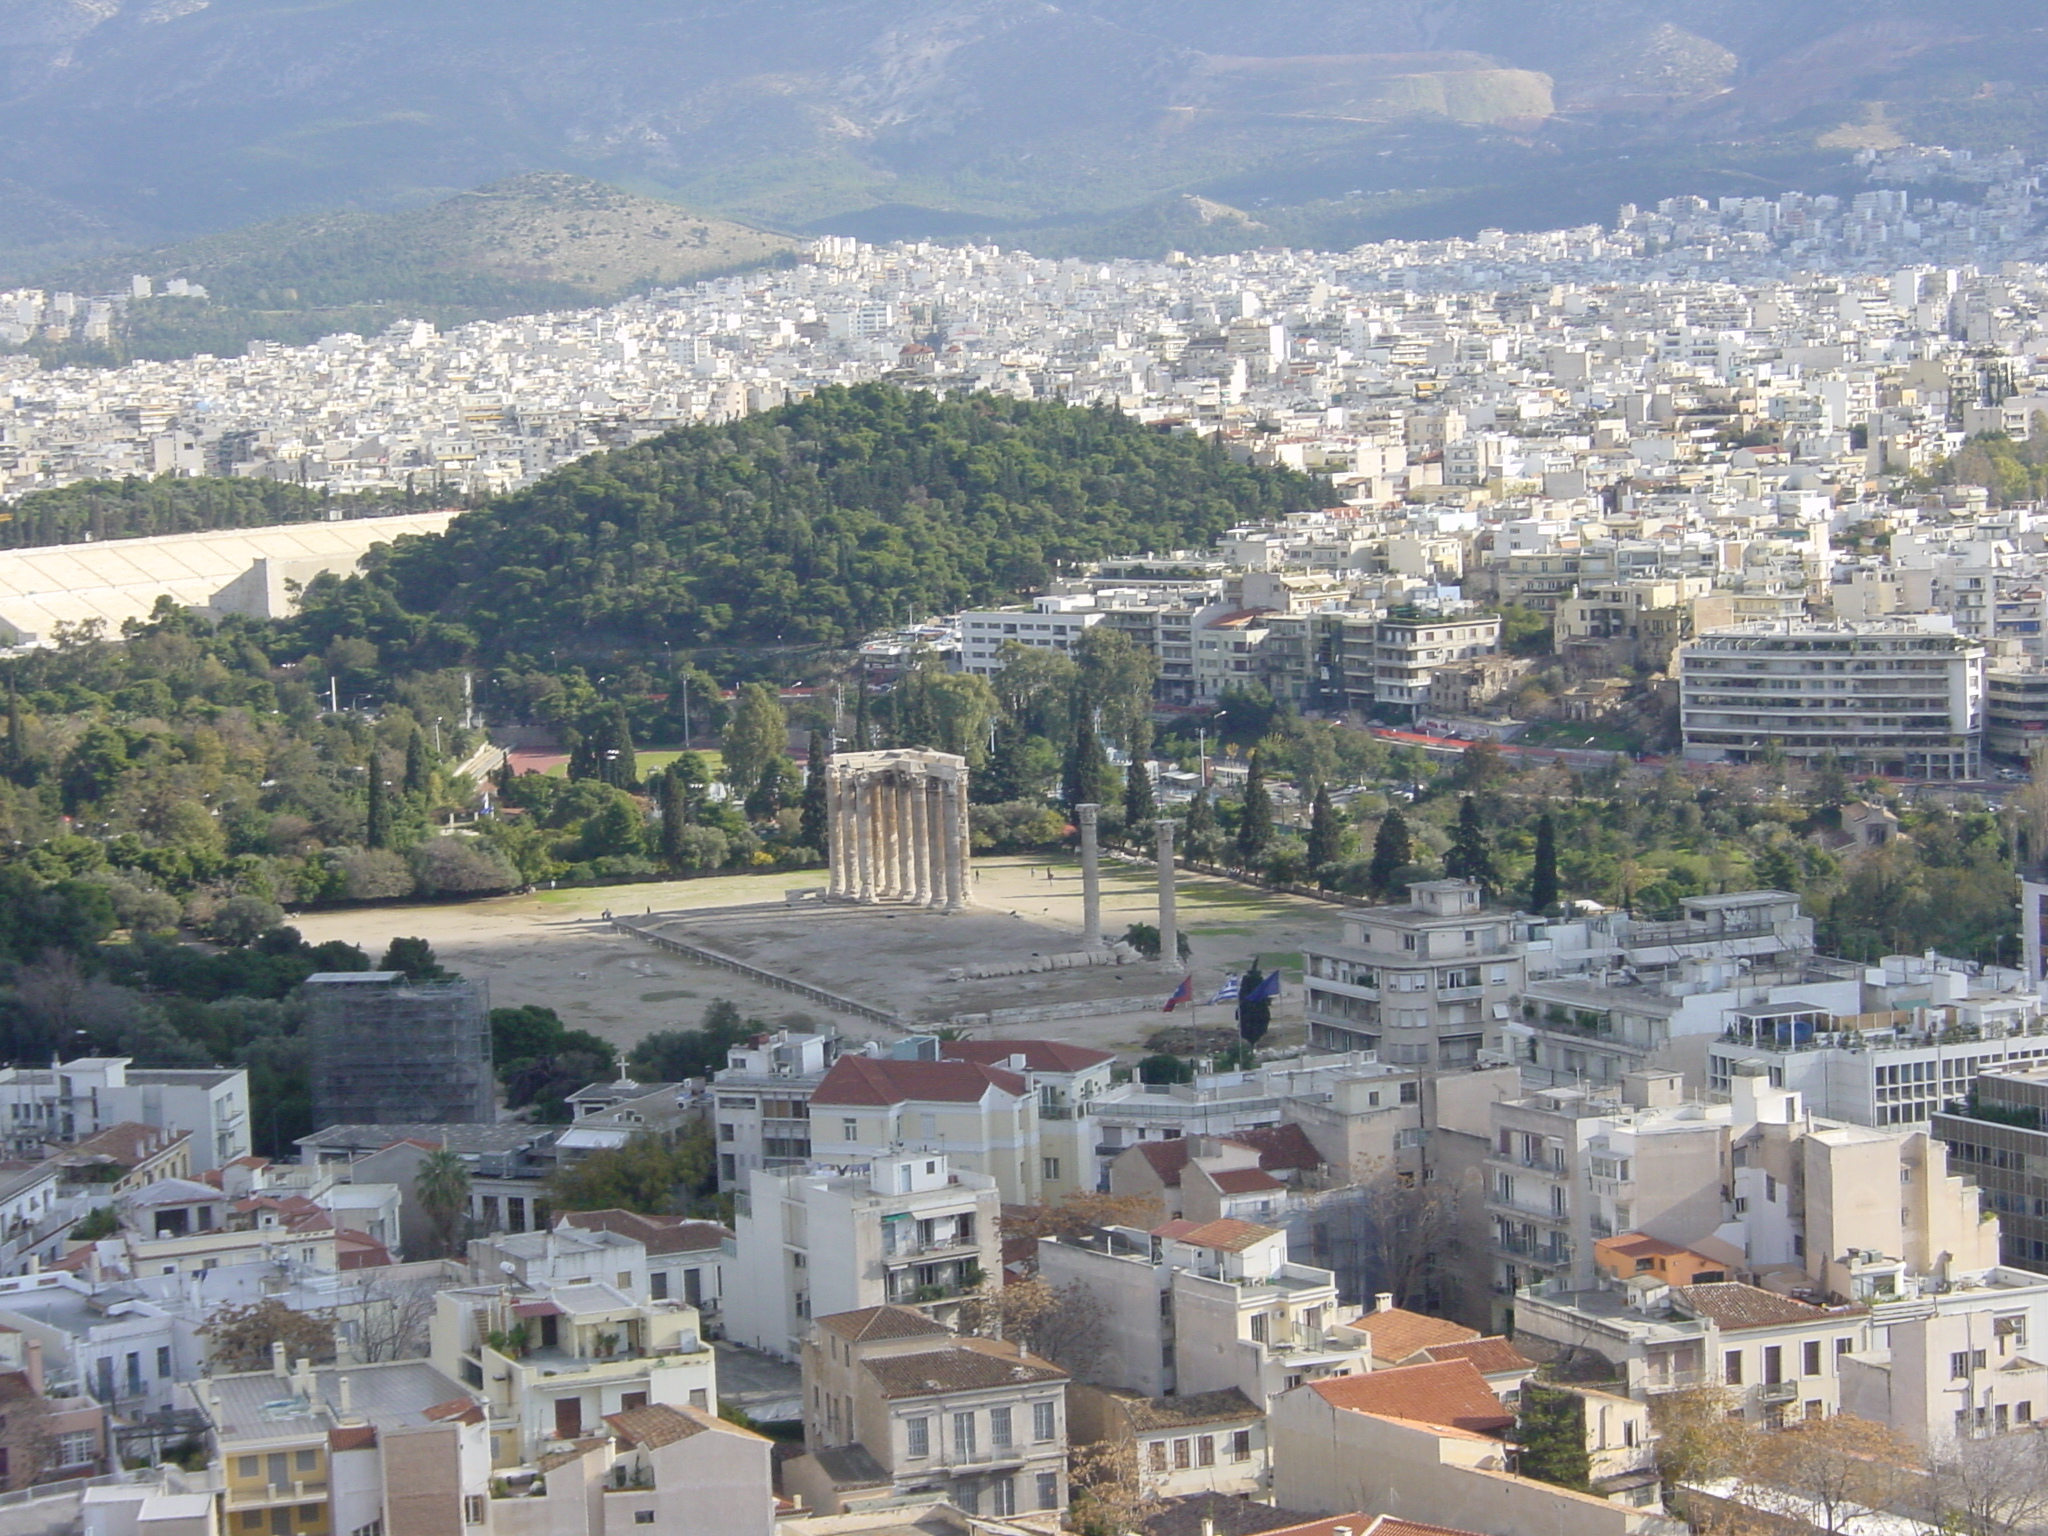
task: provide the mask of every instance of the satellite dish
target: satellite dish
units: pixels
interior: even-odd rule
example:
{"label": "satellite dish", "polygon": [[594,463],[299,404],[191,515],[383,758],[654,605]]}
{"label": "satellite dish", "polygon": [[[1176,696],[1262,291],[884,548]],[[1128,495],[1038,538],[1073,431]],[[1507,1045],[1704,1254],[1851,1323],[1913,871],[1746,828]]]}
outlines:
{"label": "satellite dish", "polygon": [[499,1268],[504,1275],[517,1277],[517,1266],[512,1262],[507,1260],[500,1263]]}

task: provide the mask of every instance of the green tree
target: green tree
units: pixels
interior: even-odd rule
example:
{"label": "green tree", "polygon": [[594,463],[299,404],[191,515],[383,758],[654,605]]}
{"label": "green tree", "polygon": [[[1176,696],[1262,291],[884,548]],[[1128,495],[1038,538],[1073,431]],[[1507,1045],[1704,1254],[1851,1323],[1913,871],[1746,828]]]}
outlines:
{"label": "green tree", "polygon": [[1134,755],[1127,768],[1123,807],[1126,828],[1131,839],[1143,838],[1147,828],[1157,819],[1157,808],[1152,781],[1145,759]]}
{"label": "green tree", "polygon": [[1377,828],[1369,865],[1368,884],[1373,895],[1384,897],[1389,895],[1396,874],[1413,861],[1411,836],[1405,819],[1396,806],[1388,810]]}
{"label": "green tree", "polygon": [[805,776],[800,837],[803,844],[822,855],[827,853],[829,840],[829,815],[827,787],[827,756],[822,735],[814,730],[809,736]]}
{"label": "green tree", "polygon": [[1321,885],[1328,886],[1327,870],[1344,857],[1344,828],[1336,813],[1326,786],[1319,783],[1313,798],[1306,856],[1307,864]]}
{"label": "green tree", "polygon": [[431,1227],[436,1257],[454,1257],[460,1254],[470,1198],[471,1180],[468,1169],[459,1155],[445,1147],[428,1153],[422,1158],[414,1179],[414,1194]]}
{"label": "green tree", "polygon": [[1256,748],[1250,757],[1235,844],[1239,865],[1244,868],[1256,867],[1275,835],[1271,800],[1265,784],[1263,753]]}
{"label": "green tree", "polygon": [[1212,864],[1222,853],[1223,839],[1213,804],[1206,788],[1198,787],[1191,800],[1185,824],[1185,854],[1193,861]]}
{"label": "green tree", "polygon": [[1140,1059],[1136,1068],[1139,1082],[1150,1085],[1186,1084],[1193,1081],[1195,1074],[1193,1064],[1179,1057],[1164,1053],[1156,1053]]}
{"label": "green tree", "polygon": [[367,794],[366,827],[364,845],[368,849],[388,849],[392,843],[392,817],[380,754],[373,748],[366,762]]}
{"label": "green tree", "polygon": [[1586,1444],[1585,1404],[1580,1395],[1532,1380],[1525,1383],[1521,1392],[1516,1437],[1522,1448],[1517,1469],[1523,1476],[1581,1492],[1591,1491],[1591,1466]]}
{"label": "green tree", "polygon": [[1498,887],[1498,876],[1491,849],[1476,800],[1472,795],[1460,797],[1458,817],[1450,849],[1445,858],[1445,872],[1451,878],[1473,881],[1489,892]]}
{"label": "green tree", "polygon": [[686,1208],[706,1182],[713,1168],[712,1146],[706,1126],[695,1126],[672,1144],[650,1133],[636,1133],[621,1147],[593,1152],[577,1161],[559,1166],[547,1181],[550,1208],[558,1213],[617,1208],[650,1215],[675,1213]]}
{"label": "green tree", "polygon": [[614,700],[606,714],[599,750],[602,764],[602,776],[606,782],[620,788],[630,789],[638,785],[637,758],[630,723],[622,702]]}
{"label": "green tree", "polygon": [[766,683],[744,684],[736,696],[724,737],[724,766],[727,782],[745,792],[759,785],[763,769],[786,753],[788,742],[787,717],[776,689]]}
{"label": "green tree", "polygon": [[1545,812],[1539,817],[1536,828],[1529,899],[1530,911],[1543,914],[1558,904],[1561,892],[1558,869],[1555,820],[1551,813]]}
{"label": "green tree", "polygon": [[1131,756],[1140,756],[1149,748],[1152,699],[1161,664],[1152,652],[1136,644],[1126,632],[1102,624],[1083,631],[1073,647],[1078,686],[1075,702],[1081,716],[1098,724],[1111,741]]}
{"label": "green tree", "polygon": [[393,937],[376,968],[383,971],[403,972],[408,981],[415,984],[448,981],[458,978],[441,966],[428,941],[417,937]]}
{"label": "green tree", "polygon": [[424,734],[416,728],[409,735],[407,741],[404,774],[404,788],[409,795],[422,796],[428,792],[430,785]]}
{"label": "green tree", "polygon": [[673,762],[660,776],[658,782],[658,804],[660,815],[660,849],[663,861],[671,869],[680,869],[682,861],[683,832],[692,823],[691,802],[683,777]]}
{"label": "green tree", "polygon": [[1116,790],[1116,775],[1091,722],[1084,718],[1077,727],[1062,775],[1062,800],[1070,816],[1077,805],[1085,803],[1107,804]]}
{"label": "green tree", "polygon": [[1240,978],[1240,992],[1236,1010],[1240,1037],[1246,1045],[1255,1047],[1270,1029],[1272,999],[1256,995],[1269,978],[1260,971],[1255,957],[1253,962]]}

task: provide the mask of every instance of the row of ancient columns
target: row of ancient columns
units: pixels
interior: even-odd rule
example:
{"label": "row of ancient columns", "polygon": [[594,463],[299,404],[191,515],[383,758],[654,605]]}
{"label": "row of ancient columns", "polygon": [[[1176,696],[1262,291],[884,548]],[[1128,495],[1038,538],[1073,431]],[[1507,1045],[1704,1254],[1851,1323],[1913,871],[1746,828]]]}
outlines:
{"label": "row of ancient columns", "polygon": [[832,775],[828,782],[831,846],[829,897],[863,903],[897,902],[956,911],[966,906],[967,808],[958,781],[920,774],[888,771]]}

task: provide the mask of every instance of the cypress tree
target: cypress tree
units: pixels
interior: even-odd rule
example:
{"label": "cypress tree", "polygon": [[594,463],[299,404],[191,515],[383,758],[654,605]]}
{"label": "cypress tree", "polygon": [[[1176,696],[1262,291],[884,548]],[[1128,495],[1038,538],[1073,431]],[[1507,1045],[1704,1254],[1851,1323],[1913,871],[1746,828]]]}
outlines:
{"label": "cypress tree", "polygon": [[1184,840],[1188,857],[1199,862],[1213,862],[1220,850],[1220,835],[1214,807],[1204,786],[1198,788],[1191,802],[1185,824]]}
{"label": "cypress tree", "polygon": [[1115,773],[1091,721],[1084,717],[1078,726],[1063,767],[1062,780],[1062,801],[1069,814],[1081,803],[1106,804],[1115,787]]}
{"label": "cypress tree", "polygon": [[1252,996],[1266,979],[1259,969],[1255,957],[1252,964],[1240,978],[1240,989],[1237,1010],[1239,1033],[1247,1045],[1254,1046],[1265,1036],[1270,1026],[1271,1000]]}
{"label": "cypress tree", "polygon": [[410,735],[407,742],[404,776],[404,788],[409,795],[424,795],[428,788],[428,767],[423,733],[416,728]]}
{"label": "cypress tree", "polygon": [[854,750],[859,751],[869,750],[871,745],[870,735],[869,700],[865,667],[863,666],[857,678],[855,686],[855,704],[853,734]]}
{"label": "cypress tree", "polygon": [[1536,830],[1530,893],[1530,911],[1538,913],[1545,912],[1557,904],[1560,894],[1557,861],[1555,824],[1552,815],[1546,812],[1539,819]]}
{"label": "cypress tree", "polygon": [[1271,800],[1265,785],[1262,755],[1256,748],[1251,754],[1236,840],[1236,847],[1240,865],[1247,868],[1256,863],[1274,838],[1274,827]]}
{"label": "cypress tree", "polygon": [[1379,824],[1375,838],[1368,871],[1368,883],[1373,894],[1383,897],[1389,893],[1395,873],[1412,862],[1412,842],[1405,819],[1398,808],[1390,808]]}
{"label": "cypress tree", "polygon": [[1585,1404],[1578,1395],[1531,1380],[1522,1389],[1516,1438],[1523,1448],[1516,1467],[1522,1476],[1582,1492],[1591,1489],[1591,1467],[1586,1445]]}
{"label": "cypress tree", "polygon": [[1142,757],[1134,755],[1127,770],[1124,797],[1125,824],[1128,835],[1142,838],[1144,831],[1157,817],[1156,800],[1150,775]]}
{"label": "cypress tree", "polygon": [[663,860],[672,868],[679,867],[682,829],[689,823],[689,804],[682,775],[678,772],[674,763],[659,778],[659,806],[661,814],[660,844]]}
{"label": "cypress tree", "polygon": [[1468,795],[1461,797],[1457,824],[1445,863],[1446,873],[1452,878],[1474,881],[1489,892],[1498,886],[1498,877],[1475,797]]}
{"label": "cypress tree", "polygon": [[819,732],[812,731],[808,741],[805,784],[802,803],[801,841],[823,855],[827,850],[829,831],[826,770],[827,760],[823,739]]}
{"label": "cypress tree", "polygon": [[392,834],[391,811],[384,782],[380,755],[373,746],[368,756],[366,771],[368,781],[365,847],[369,849],[389,849]]}
{"label": "cypress tree", "polygon": [[18,693],[12,674],[9,683],[6,743],[6,766],[11,771],[20,768],[25,755],[25,734]]}
{"label": "cypress tree", "polygon": [[607,758],[606,781],[617,787],[630,789],[638,784],[637,762],[630,724],[623,703],[615,699],[609,713],[606,747],[617,754],[615,758]]}
{"label": "cypress tree", "polygon": [[1311,870],[1317,873],[1319,883],[1324,883],[1321,871],[1341,858],[1343,850],[1343,830],[1325,785],[1319,783],[1313,800],[1310,826],[1307,841],[1307,859]]}

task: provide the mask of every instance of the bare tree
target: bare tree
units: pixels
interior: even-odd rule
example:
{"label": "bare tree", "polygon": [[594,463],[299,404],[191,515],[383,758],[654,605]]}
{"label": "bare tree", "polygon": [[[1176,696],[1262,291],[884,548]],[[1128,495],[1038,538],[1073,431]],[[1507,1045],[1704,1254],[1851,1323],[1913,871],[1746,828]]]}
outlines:
{"label": "bare tree", "polygon": [[1913,1506],[1920,1492],[1917,1451],[1889,1426],[1848,1414],[1810,1421],[1761,1437],[1742,1480],[1746,1502],[1754,1509],[1790,1514],[1797,1505],[1802,1518],[1823,1536],[1841,1536],[1860,1509],[1891,1515]]}
{"label": "bare tree", "polygon": [[1099,1299],[1078,1281],[1056,1288],[1039,1279],[1031,1278],[995,1285],[964,1299],[959,1312],[960,1331],[1013,1341],[1039,1356],[1072,1369],[1099,1352],[1104,1342],[1104,1309]]}
{"label": "bare tree", "polygon": [[1070,1458],[1070,1480],[1073,1494],[1071,1510],[1074,1525],[1085,1536],[1123,1536],[1136,1530],[1159,1507],[1159,1498],[1148,1486],[1140,1468],[1136,1442],[1127,1438],[1099,1441],[1076,1448]]}
{"label": "bare tree", "polygon": [[1671,1486],[1740,1477],[1748,1471],[1761,1433],[1746,1422],[1740,1411],[1740,1393],[1725,1386],[1704,1386],[1657,1396],[1651,1407],[1653,1426],[1656,1432],[1660,1475]]}
{"label": "bare tree", "polygon": [[1352,1184],[1326,1195],[1309,1218],[1314,1258],[1337,1272],[1343,1291],[1361,1298],[1389,1292],[1397,1305],[1424,1311],[1442,1311],[1447,1293],[1455,1287],[1460,1250],[1457,1225],[1458,1193],[1447,1181],[1428,1178],[1426,1172],[1398,1169],[1380,1160],[1363,1160],[1353,1168]]}
{"label": "bare tree", "polygon": [[1032,1237],[1080,1238],[1099,1226],[1128,1226],[1149,1230],[1164,1221],[1164,1210],[1155,1195],[1117,1195],[1093,1191],[1071,1191],[1055,1203],[1006,1207],[1002,1219],[1002,1231],[1005,1238]]}
{"label": "bare tree", "polygon": [[2003,1536],[2009,1532],[2029,1530],[2048,1522],[2048,1443],[2039,1432],[2028,1431],[1951,1441],[1939,1448],[1930,1461],[1930,1495],[1939,1513],[1941,1529],[1963,1536]]}
{"label": "bare tree", "polygon": [[216,1308],[196,1332],[207,1341],[208,1362],[219,1371],[256,1371],[270,1368],[273,1343],[283,1342],[290,1359],[306,1358],[320,1364],[334,1359],[335,1322],[330,1311],[297,1311],[273,1296],[245,1305],[226,1305]]}
{"label": "bare tree", "polygon": [[429,1351],[431,1324],[436,1311],[436,1297],[448,1282],[439,1274],[392,1274],[382,1270],[358,1271],[361,1277],[339,1301],[337,1309],[345,1314],[340,1328],[357,1359],[369,1363],[426,1357]]}

